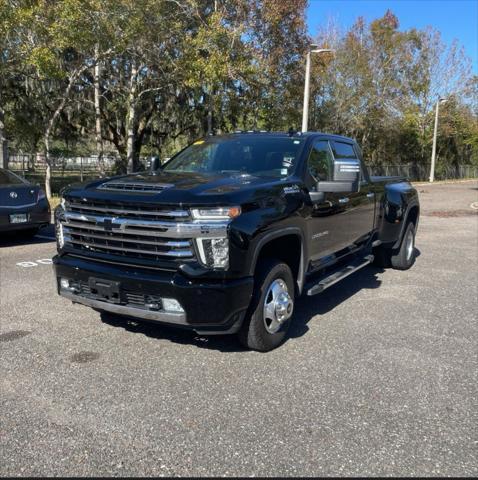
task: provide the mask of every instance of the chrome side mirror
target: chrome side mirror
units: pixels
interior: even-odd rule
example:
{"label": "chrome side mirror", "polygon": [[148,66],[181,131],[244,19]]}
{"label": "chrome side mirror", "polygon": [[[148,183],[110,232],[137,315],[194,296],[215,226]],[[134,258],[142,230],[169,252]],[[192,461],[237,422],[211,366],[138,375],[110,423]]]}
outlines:
{"label": "chrome side mirror", "polygon": [[355,159],[342,159],[338,160],[335,160],[334,163],[333,182],[344,182],[359,183],[360,177],[360,164],[359,160]]}

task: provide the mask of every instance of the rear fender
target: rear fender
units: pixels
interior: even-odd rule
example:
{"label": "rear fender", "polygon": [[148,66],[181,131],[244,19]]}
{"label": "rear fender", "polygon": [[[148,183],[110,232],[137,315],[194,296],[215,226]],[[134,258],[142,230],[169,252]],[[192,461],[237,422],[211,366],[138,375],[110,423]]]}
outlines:
{"label": "rear fender", "polygon": [[[385,185],[385,191],[380,203],[379,224],[379,233],[378,237],[382,243],[392,248],[398,248],[401,242],[409,216],[414,210],[419,208],[418,195],[416,189],[408,182],[404,181]],[[416,222],[418,222],[419,211],[417,209]]]}
{"label": "rear fender", "polygon": [[415,219],[414,217],[415,223],[415,229],[417,228],[419,219],[419,206],[418,202],[411,202],[407,207],[404,215],[402,220],[400,224],[400,230],[398,238],[392,248],[399,248],[407,225],[409,223],[409,219],[413,216],[412,213],[416,207],[417,213]]}

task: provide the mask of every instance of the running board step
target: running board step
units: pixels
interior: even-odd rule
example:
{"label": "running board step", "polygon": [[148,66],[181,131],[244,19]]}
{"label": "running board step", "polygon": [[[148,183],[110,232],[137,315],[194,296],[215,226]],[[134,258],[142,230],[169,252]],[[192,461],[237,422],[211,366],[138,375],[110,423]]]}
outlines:
{"label": "running board step", "polygon": [[374,260],[374,256],[371,254],[356,260],[352,263],[340,269],[335,271],[321,280],[314,284],[306,285],[306,292],[308,296],[316,295],[322,292],[331,286],[345,278],[360,269],[370,264]]}

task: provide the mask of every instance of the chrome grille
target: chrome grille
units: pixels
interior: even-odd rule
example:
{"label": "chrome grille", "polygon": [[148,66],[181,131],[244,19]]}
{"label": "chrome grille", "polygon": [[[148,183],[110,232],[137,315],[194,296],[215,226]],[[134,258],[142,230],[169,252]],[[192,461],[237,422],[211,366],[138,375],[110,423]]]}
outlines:
{"label": "chrome grille", "polygon": [[154,306],[155,309],[160,310],[162,309],[162,301],[160,295],[152,295],[126,291],[124,295],[125,295],[125,299],[127,304],[135,306],[142,308],[150,308]]}
{"label": "chrome grille", "polygon": [[87,296],[91,295],[91,290],[88,284],[85,282],[79,281],[81,282],[77,282],[78,287],[81,294]]}
{"label": "chrome grille", "polygon": [[186,261],[194,259],[194,251],[191,238],[187,238],[191,226],[196,226],[190,220],[190,215],[187,210],[179,209],[168,209],[150,205],[111,203],[79,199],[68,201],[61,220],[65,245],[85,253],[95,253],[113,255],[117,257],[139,258],[147,260],[179,260]]}

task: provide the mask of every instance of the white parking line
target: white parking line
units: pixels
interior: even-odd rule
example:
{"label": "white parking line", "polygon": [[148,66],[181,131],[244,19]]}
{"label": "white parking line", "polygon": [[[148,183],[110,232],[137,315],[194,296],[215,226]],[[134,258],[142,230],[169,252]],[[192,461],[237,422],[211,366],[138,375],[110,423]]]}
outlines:
{"label": "white parking line", "polygon": [[25,261],[16,263],[17,266],[25,268],[36,267],[40,265],[49,265],[53,264],[52,259],[46,258],[44,259],[38,259],[35,261]]}

